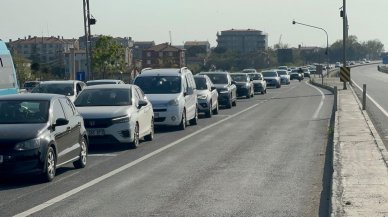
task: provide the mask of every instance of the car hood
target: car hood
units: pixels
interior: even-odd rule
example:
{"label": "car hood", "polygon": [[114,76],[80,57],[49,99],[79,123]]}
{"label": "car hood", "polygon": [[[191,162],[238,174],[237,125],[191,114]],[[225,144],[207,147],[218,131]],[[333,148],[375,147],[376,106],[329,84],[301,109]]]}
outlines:
{"label": "car hood", "polygon": [[34,124],[28,123],[30,124],[0,124],[0,141],[23,141],[36,138],[43,133],[43,131],[47,129],[49,124],[45,123]]}
{"label": "car hood", "polygon": [[161,104],[165,104],[177,98],[182,95],[179,93],[175,94],[146,94],[147,99],[151,102],[153,106],[156,106]]}
{"label": "car hood", "polygon": [[276,80],[279,78],[277,77],[264,77],[265,80],[269,79]]}
{"label": "car hood", "polygon": [[213,85],[217,88],[216,89],[228,88],[228,85],[226,84],[215,84]]}
{"label": "car hood", "polygon": [[281,78],[288,78],[290,76],[288,75],[280,75]]}
{"label": "car hood", "polygon": [[[259,83],[263,83],[263,81],[259,80],[253,80],[253,83],[256,83],[254,84]],[[264,81],[265,81],[265,80],[264,79]]]}
{"label": "car hood", "polygon": [[198,96],[201,95],[208,95],[209,94],[209,90],[197,90],[197,94]]}
{"label": "car hood", "polygon": [[84,119],[108,118],[112,118],[117,117],[128,115],[128,114],[130,107],[128,106],[97,106],[93,107],[77,107],[77,109],[81,115]]}

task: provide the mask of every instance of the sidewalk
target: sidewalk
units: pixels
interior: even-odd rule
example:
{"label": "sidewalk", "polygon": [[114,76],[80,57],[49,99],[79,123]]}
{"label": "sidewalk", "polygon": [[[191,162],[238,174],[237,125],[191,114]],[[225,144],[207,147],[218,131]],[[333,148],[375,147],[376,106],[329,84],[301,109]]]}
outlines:
{"label": "sidewalk", "polygon": [[388,216],[388,171],[387,162],[388,156],[387,151],[371,121],[367,113],[361,110],[360,103],[354,92],[348,84],[348,90],[342,90],[343,84],[339,82],[339,78],[326,78],[323,85],[331,87],[337,86],[338,90],[338,102],[337,111],[335,116],[333,158],[333,170],[331,208],[331,216],[335,217],[344,216],[363,216],[367,217],[382,216]]}

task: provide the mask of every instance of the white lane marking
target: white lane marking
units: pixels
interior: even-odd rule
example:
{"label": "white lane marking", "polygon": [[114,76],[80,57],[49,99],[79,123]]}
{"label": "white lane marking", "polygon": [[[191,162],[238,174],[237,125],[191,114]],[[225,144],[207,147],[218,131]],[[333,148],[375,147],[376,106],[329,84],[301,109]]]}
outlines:
{"label": "white lane marking", "polygon": [[69,191],[50,200],[32,208],[13,216],[16,217],[23,217],[28,216],[40,211],[61,201],[79,192],[97,184],[113,176],[146,160],[188,139],[202,132],[222,123],[228,120],[246,112],[263,103],[258,103],[251,106],[241,111],[226,118],[216,122],[210,125],[188,135],[159,149],[144,156],[123,166],[116,169],[106,174],[88,182],[76,188]]}
{"label": "white lane marking", "polygon": [[306,84],[314,88],[321,93],[321,101],[312,118],[313,120],[317,119],[318,116],[320,111],[321,110],[324,103],[325,98],[325,94],[318,88],[306,82]]}
{"label": "white lane marking", "polygon": [[117,154],[88,154],[88,157],[113,157],[117,156]]}
{"label": "white lane marking", "polygon": [[[367,93],[366,95],[375,105],[387,118],[388,116],[388,112],[378,103]],[[361,91],[363,91],[361,87],[358,85],[357,84],[357,83],[352,80],[353,84]]]}

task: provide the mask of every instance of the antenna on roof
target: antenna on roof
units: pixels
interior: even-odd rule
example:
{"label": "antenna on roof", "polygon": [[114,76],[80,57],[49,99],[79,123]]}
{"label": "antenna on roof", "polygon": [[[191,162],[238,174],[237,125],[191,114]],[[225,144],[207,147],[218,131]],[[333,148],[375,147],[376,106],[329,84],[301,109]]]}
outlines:
{"label": "antenna on roof", "polygon": [[169,31],[170,45],[172,45],[172,36],[171,31]]}

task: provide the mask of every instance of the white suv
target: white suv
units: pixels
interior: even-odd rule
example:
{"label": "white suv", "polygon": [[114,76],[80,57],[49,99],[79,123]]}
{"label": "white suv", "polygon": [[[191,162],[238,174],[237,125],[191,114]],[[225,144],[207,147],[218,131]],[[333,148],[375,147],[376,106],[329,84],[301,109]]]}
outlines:
{"label": "white suv", "polygon": [[182,68],[156,69],[149,69],[143,70],[141,74],[134,79],[134,84],[141,88],[150,102],[152,103],[154,112],[154,119],[155,125],[177,126],[183,131],[186,127],[188,119],[191,125],[196,125],[198,120],[197,104],[197,92],[195,82],[191,71],[187,67]]}

